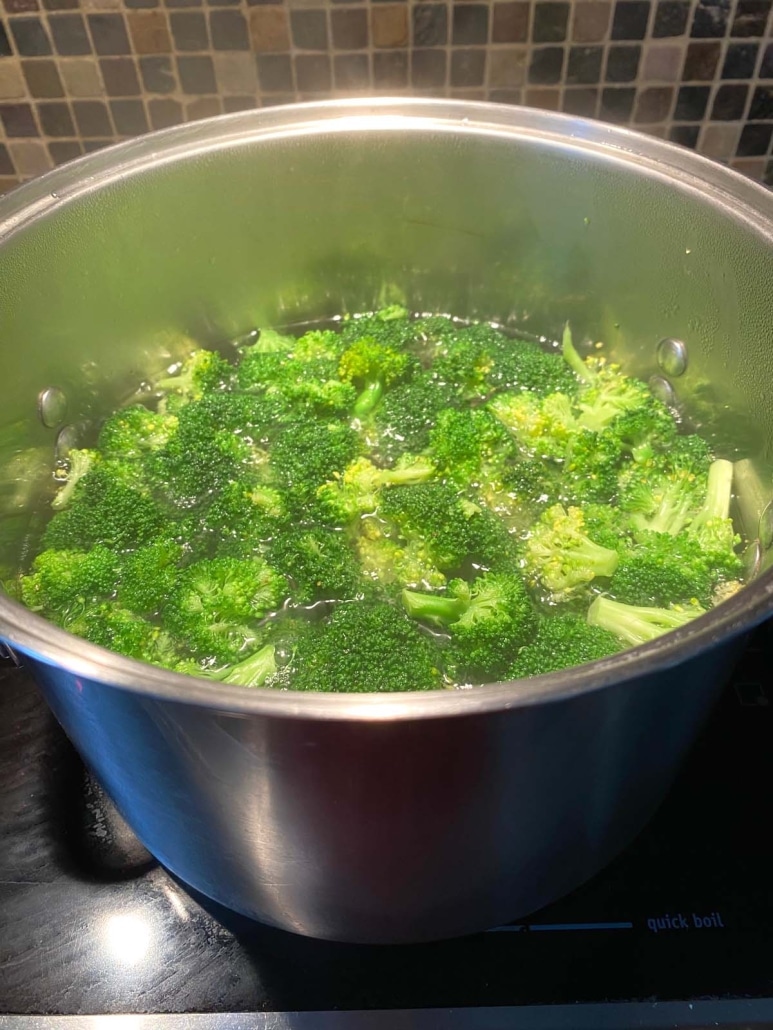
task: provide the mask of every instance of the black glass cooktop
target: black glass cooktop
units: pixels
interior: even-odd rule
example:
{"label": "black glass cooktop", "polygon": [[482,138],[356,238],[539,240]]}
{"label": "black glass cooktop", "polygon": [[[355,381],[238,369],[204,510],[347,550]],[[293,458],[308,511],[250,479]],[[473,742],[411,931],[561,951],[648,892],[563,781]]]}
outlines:
{"label": "black glass cooktop", "polygon": [[[23,669],[0,662],[0,1027],[34,1030],[60,1025],[139,1030],[148,1026],[336,1030],[340,1028],[543,1028],[773,1026],[773,687],[768,672],[773,654],[773,626],[755,634],[734,678],[663,807],[637,841],[605,871],[566,899],[516,924],[452,942],[406,947],[361,947],[311,941],[256,925],[222,910],[179,885],[139,845],[84,770]],[[96,1019],[61,1020],[55,1017],[88,1015]],[[136,1015],[134,1019],[110,1020],[110,1014]]]}

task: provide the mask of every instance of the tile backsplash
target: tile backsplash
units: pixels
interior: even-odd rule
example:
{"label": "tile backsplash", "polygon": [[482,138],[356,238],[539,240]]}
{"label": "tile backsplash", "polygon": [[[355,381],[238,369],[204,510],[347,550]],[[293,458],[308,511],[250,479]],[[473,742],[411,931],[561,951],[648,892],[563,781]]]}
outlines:
{"label": "tile backsplash", "polygon": [[0,193],[78,155],[152,129],[252,107],[339,96],[385,94],[453,97],[527,105],[609,120],[678,142],[773,185],[773,0],[492,0],[486,2],[414,0],[14,0],[5,0],[0,24]]}

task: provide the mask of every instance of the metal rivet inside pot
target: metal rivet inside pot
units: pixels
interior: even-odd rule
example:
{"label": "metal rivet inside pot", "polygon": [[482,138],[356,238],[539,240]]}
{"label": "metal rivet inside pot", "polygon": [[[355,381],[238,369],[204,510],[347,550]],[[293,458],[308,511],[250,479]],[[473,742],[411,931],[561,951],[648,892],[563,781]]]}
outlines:
{"label": "metal rivet inside pot", "polygon": [[657,359],[660,369],[669,376],[677,377],[682,375],[687,369],[687,351],[686,346],[682,341],[671,338],[665,338],[657,346]]}
{"label": "metal rivet inside pot", "polygon": [[760,516],[759,525],[759,538],[763,551],[767,551],[773,543],[773,502],[769,502],[763,510]]}
{"label": "metal rivet inside pot", "polygon": [[57,387],[49,387],[41,391],[38,398],[38,409],[40,418],[44,426],[48,428],[55,428],[63,422],[67,411],[67,399],[63,391]]}
{"label": "metal rivet inside pot", "polygon": [[652,376],[649,381],[649,384],[652,394],[669,407],[674,407],[676,404],[676,397],[673,388],[667,379],[659,376]]}
{"label": "metal rivet inside pot", "polygon": [[57,435],[55,446],[55,459],[61,461],[68,457],[70,450],[78,446],[80,435],[80,430],[78,425],[70,424],[63,427]]}

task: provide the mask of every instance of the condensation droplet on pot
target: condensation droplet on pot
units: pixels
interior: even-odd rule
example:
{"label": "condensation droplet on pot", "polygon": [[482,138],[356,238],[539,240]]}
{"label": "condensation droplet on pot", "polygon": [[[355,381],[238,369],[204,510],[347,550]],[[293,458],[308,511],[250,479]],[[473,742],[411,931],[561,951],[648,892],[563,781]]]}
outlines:
{"label": "condensation droplet on pot", "polygon": [[657,359],[660,369],[669,376],[677,377],[683,375],[687,368],[687,349],[685,344],[680,340],[672,338],[663,338],[657,346]]}
{"label": "condensation droplet on pot", "polygon": [[41,391],[38,398],[38,409],[41,422],[48,428],[55,428],[63,422],[67,412],[67,400],[63,390],[57,387],[48,387]]}
{"label": "condensation droplet on pot", "polygon": [[673,388],[667,379],[659,376],[654,376],[649,379],[649,384],[651,391],[655,397],[668,406],[672,408],[676,406],[676,397]]}
{"label": "condensation droplet on pot", "polygon": [[78,446],[80,433],[76,425],[70,424],[63,427],[58,433],[55,444],[55,457],[57,461],[65,460],[68,456],[70,451]]}
{"label": "condensation droplet on pot", "polygon": [[769,502],[761,513],[759,523],[759,538],[763,551],[767,551],[773,543],[773,502]]}

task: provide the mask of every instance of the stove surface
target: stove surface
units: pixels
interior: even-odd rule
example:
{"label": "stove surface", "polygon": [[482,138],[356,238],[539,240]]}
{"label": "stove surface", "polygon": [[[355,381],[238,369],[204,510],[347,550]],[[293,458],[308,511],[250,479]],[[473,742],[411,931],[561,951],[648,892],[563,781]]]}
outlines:
{"label": "stove surface", "polygon": [[[600,875],[563,900],[521,922],[464,939],[429,945],[384,948],[323,943],[263,927],[223,910],[179,885],[139,844],[86,771],[23,670],[0,662],[0,1028],[38,1030],[61,1024],[110,1030],[109,1014],[155,1014],[129,1023],[132,1030],[147,1026],[274,1030],[313,1028],[473,1028],[773,1026],[773,690],[768,673],[773,645],[773,625],[758,630],[711,720],[661,810],[633,845]],[[96,1015],[73,1022],[50,1017]]]}

